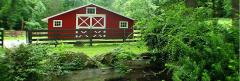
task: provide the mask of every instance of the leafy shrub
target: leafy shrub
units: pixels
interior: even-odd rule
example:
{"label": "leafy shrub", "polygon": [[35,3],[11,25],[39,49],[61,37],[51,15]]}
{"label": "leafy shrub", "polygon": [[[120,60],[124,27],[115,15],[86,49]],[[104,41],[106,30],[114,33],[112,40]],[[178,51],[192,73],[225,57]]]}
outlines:
{"label": "leafy shrub", "polygon": [[162,14],[150,20],[149,21],[149,28],[146,30],[145,39],[149,48],[153,53],[155,57],[154,62],[162,62],[163,59],[165,63],[160,63],[160,66],[164,64],[168,68],[173,70],[173,74],[172,79],[176,81],[194,81],[198,80],[203,81],[217,80],[234,81],[238,81],[239,79],[238,73],[239,65],[239,60],[238,62],[239,57],[238,52],[239,46],[239,37],[237,34],[238,29],[230,28],[226,28],[222,27],[215,22],[217,20],[209,21],[211,11],[210,9],[201,7],[193,9],[185,8],[185,5],[182,3],[174,3],[164,8],[160,11]]}
{"label": "leafy shrub", "polygon": [[0,58],[0,80],[6,80],[7,76],[8,78],[8,73],[7,73],[9,69],[8,68],[9,65],[4,62],[6,62],[5,59],[6,59],[4,55],[5,55],[4,51],[2,50],[1,49]]}
{"label": "leafy shrub", "polygon": [[35,21],[29,21],[31,22],[26,22],[26,29],[30,29],[28,30],[33,29],[41,29],[41,27],[40,23],[39,23]]}
{"label": "leafy shrub", "polygon": [[132,60],[135,59],[137,55],[131,52],[128,52],[120,48],[116,48],[118,49],[114,49],[112,53],[115,54],[116,54],[116,59],[118,59],[118,61]]}
{"label": "leafy shrub", "polygon": [[5,71],[0,73],[1,74],[3,73],[4,76],[0,76],[2,81],[31,81],[36,80],[34,81],[48,79],[46,76],[48,76],[49,71],[47,70],[51,67],[46,66],[49,62],[46,60],[48,56],[47,53],[48,48],[47,46],[39,45],[30,45],[24,46],[26,45],[20,45],[19,47],[12,49],[8,50],[3,58],[2,58],[0,68],[6,68],[2,70]]}
{"label": "leafy shrub", "polygon": [[5,53],[4,48],[0,48],[0,57],[3,57]]}
{"label": "leafy shrub", "polygon": [[58,75],[62,75],[67,72],[70,71],[75,70],[79,70],[89,67],[87,68],[92,68],[99,67],[95,64],[97,63],[86,55],[82,53],[66,52],[61,52],[63,53],[56,54],[56,53],[52,55],[51,56],[51,61],[54,68],[53,67],[54,72]]}
{"label": "leafy shrub", "polygon": [[135,54],[130,52],[126,52],[126,51],[120,48],[117,48],[112,51],[112,52],[102,55],[95,56],[95,59],[100,62],[106,65],[113,66],[115,66],[116,63],[121,62],[128,60],[132,60],[136,58],[138,56]]}
{"label": "leafy shrub", "polygon": [[136,59],[137,57],[137,55],[133,53],[129,52],[126,51],[120,48],[117,48],[115,49],[111,52],[103,55],[95,56],[95,59],[105,65],[109,66],[114,67],[120,71],[121,72],[125,73],[130,71],[131,69],[126,65],[125,64],[126,61]]}
{"label": "leafy shrub", "polygon": [[99,67],[96,65],[96,61],[95,61],[91,59],[86,55],[82,53],[67,52],[63,52],[63,51],[52,54],[51,50],[48,45],[20,45],[19,47],[12,49],[8,49],[5,54],[1,54],[0,59],[0,79],[4,81],[47,81],[51,80],[54,76],[62,75],[69,71],[76,70],[80,70],[86,68],[92,68]]}

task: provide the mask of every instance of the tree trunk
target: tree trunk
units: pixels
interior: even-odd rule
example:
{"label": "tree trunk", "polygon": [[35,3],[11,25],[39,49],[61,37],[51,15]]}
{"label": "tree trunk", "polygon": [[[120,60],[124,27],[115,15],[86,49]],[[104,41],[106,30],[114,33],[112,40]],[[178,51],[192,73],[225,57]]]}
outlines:
{"label": "tree trunk", "polygon": [[21,30],[25,29],[24,28],[24,19],[22,17],[21,22]]}
{"label": "tree trunk", "polygon": [[222,0],[213,0],[211,1],[212,5],[212,10],[213,10],[212,14],[214,18],[219,17],[224,17],[226,14],[224,10],[224,1]]}
{"label": "tree trunk", "polygon": [[197,1],[195,0],[185,0],[185,3],[187,7],[189,7],[196,8],[197,6]]}
{"label": "tree trunk", "polygon": [[239,19],[239,13],[240,15],[239,10],[239,0],[232,0],[232,26],[238,28],[239,26],[239,21],[238,23]]}
{"label": "tree trunk", "polygon": [[216,16],[216,8],[215,10],[216,6],[216,2],[215,1],[217,0],[212,0],[212,8],[213,12],[212,13],[214,19]]}
{"label": "tree trunk", "polygon": [[218,17],[223,17],[227,14],[224,12],[224,0],[218,0],[216,3],[216,5],[215,10],[216,8],[215,12],[216,11],[215,15]]}

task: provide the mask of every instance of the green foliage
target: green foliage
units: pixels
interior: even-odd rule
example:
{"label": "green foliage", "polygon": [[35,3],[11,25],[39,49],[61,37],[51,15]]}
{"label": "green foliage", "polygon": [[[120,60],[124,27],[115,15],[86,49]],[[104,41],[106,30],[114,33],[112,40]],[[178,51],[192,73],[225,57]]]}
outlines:
{"label": "green foliage", "polygon": [[3,72],[0,73],[0,74],[4,76],[1,76],[1,80],[6,81],[27,81],[38,80],[42,80],[47,79],[49,67],[47,66],[49,62],[49,61],[45,60],[48,58],[47,51],[48,47],[40,45],[39,46],[33,45],[26,46],[22,45],[17,48],[13,49],[7,51],[5,56],[2,58],[1,63],[1,68],[3,68]]}
{"label": "green foliage", "polygon": [[26,29],[41,29],[41,26],[38,22],[32,21],[28,22],[26,22]]}
{"label": "green foliage", "polygon": [[117,48],[115,49],[111,52],[106,54],[100,55],[95,56],[94,58],[98,61],[105,65],[109,66],[114,67],[120,71],[121,72],[125,73],[130,71],[131,69],[125,64],[127,61],[136,59],[137,55],[131,52],[129,52],[121,48]]}
{"label": "green foliage", "polygon": [[51,80],[54,76],[62,75],[70,71],[77,70],[81,70],[87,68],[94,68],[98,67],[97,62],[91,59],[86,55],[82,53],[66,52],[59,52],[52,54],[51,49],[49,45],[20,45],[20,46],[13,49],[6,50],[6,54],[1,54],[0,57],[0,79],[4,81],[47,81]]}
{"label": "green foliage", "polygon": [[0,48],[0,57],[3,57],[5,53],[4,50],[4,48]]}
{"label": "green foliage", "polygon": [[120,48],[116,48],[118,49],[114,49],[112,53],[113,54],[117,55],[115,57],[115,62],[114,60],[113,65],[117,70],[118,68],[119,72],[124,73],[126,73],[132,70],[125,64],[127,61],[128,61],[136,59],[137,55],[133,53],[129,52],[126,51]]}
{"label": "green foliage", "polygon": [[[202,81],[217,80],[236,81],[240,79],[237,72],[239,68],[239,64],[238,57],[239,57],[237,49],[239,49],[239,36],[235,33],[239,30],[229,27],[230,29],[218,25],[217,20],[214,20],[209,23],[211,16],[212,10],[207,7],[201,7],[193,9],[191,8],[186,8],[182,2],[176,3],[171,3],[171,5],[161,7],[162,10],[158,12],[163,13],[148,21],[148,26],[149,28],[146,30],[145,39],[150,49],[153,53],[156,59],[154,59],[155,62],[165,62],[166,67],[173,70],[173,74],[172,79],[178,81],[194,81],[198,80]],[[159,64],[165,64],[161,63]]]}
{"label": "green foliage", "polygon": [[4,3],[0,11],[1,14],[0,19],[3,22],[0,22],[1,25],[2,23],[1,28],[3,25],[3,28],[8,29],[19,29],[23,28],[24,25],[26,21],[28,21],[33,20],[33,19],[38,21],[39,22],[41,20],[43,12],[46,10],[44,5],[43,5],[42,1],[38,0],[6,0],[2,2]]}
{"label": "green foliage", "polygon": [[[94,3],[119,12],[130,17],[132,17],[138,20],[137,25],[142,27],[146,27],[146,22],[153,17],[160,14],[162,14],[158,12],[161,11],[161,5],[171,5],[171,3],[175,3],[182,0],[1,0],[0,7],[0,13],[3,15],[0,15],[0,27],[2,27],[6,29],[21,29],[20,27],[24,26],[24,28],[31,29],[36,28],[34,27],[39,28],[38,24],[40,24],[40,28],[44,28],[48,25],[40,20],[44,18],[45,17],[50,16],[59,13],[73,8],[91,3]],[[200,7],[206,7],[211,8],[211,9],[216,12],[212,13],[213,14],[217,16],[215,17],[228,17],[228,19],[231,15],[231,0],[214,0],[214,2],[211,0],[197,0],[197,6]],[[165,3],[169,3],[170,4],[165,4]],[[35,23],[34,25],[32,24]]]}
{"label": "green foliage", "polygon": [[89,68],[99,67],[95,64],[97,63],[91,59],[86,55],[82,53],[67,52],[63,52],[61,53],[51,55],[51,61],[53,66],[54,74],[58,75],[62,75],[69,71],[78,70],[80,70],[88,67]]}
{"label": "green foliage", "polygon": [[130,60],[136,59],[135,58],[137,55],[131,52],[128,52],[120,48],[115,48],[117,49],[114,49],[112,53],[116,55],[116,59],[119,61],[123,61]]}
{"label": "green foliage", "polygon": [[226,14],[225,13],[225,17],[231,17],[231,11],[232,9],[231,0],[224,0],[224,5],[223,6],[225,7],[223,7]]}

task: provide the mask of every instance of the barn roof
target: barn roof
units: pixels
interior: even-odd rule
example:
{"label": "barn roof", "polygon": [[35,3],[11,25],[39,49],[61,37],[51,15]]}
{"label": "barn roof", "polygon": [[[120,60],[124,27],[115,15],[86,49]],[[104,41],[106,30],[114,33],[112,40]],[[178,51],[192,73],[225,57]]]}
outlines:
{"label": "barn roof", "polygon": [[42,20],[42,21],[47,22],[48,22],[48,19],[61,15],[75,10],[85,7],[90,5],[94,5],[95,6],[103,9],[111,12],[124,17],[132,20],[136,20],[135,19],[125,16],[117,12],[115,12],[111,10],[98,5],[92,3],[90,4],[89,4],[75,8],[62,12],[52,16],[47,17],[43,19]]}

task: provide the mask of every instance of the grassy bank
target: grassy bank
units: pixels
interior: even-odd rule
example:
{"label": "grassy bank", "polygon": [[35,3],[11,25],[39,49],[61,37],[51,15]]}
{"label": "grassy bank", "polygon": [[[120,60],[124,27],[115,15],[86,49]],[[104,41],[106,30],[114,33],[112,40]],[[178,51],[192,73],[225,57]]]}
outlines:
{"label": "grassy bank", "polygon": [[92,57],[96,55],[103,54],[110,52],[115,49],[120,48],[125,50],[129,52],[134,52],[132,53],[138,54],[142,53],[147,52],[147,47],[144,46],[139,43],[124,43],[122,44],[96,44],[92,46],[85,45],[83,46],[77,46],[64,44],[57,46],[59,47],[53,48],[54,53],[55,52],[68,51],[77,52],[81,52],[88,55],[88,56]]}

